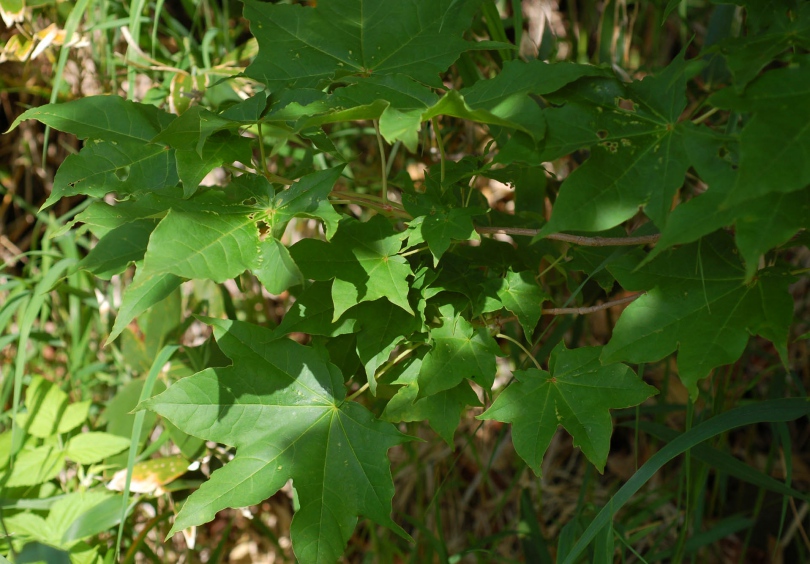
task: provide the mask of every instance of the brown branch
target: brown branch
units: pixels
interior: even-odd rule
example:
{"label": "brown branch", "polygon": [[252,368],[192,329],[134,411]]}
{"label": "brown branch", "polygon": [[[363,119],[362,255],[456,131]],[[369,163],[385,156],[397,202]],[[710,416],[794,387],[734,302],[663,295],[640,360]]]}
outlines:
{"label": "brown branch", "polygon": [[576,315],[587,314],[606,309],[619,305],[631,302],[640,297],[644,293],[639,293],[628,296],[596,305],[585,307],[563,308],[555,308],[543,309],[542,313],[546,315],[561,315],[572,314]]}
{"label": "brown branch", "polygon": [[[655,243],[660,238],[659,234],[646,236],[610,238],[602,237],[588,237],[559,233],[544,236],[544,238],[572,243],[584,246],[598,247],[611,246],[631,246]],[[502,227],[495,227],[475,226],[476,231],[481,234],[498,233],[510,235],[535,236],[541,231],[537,229]]]}

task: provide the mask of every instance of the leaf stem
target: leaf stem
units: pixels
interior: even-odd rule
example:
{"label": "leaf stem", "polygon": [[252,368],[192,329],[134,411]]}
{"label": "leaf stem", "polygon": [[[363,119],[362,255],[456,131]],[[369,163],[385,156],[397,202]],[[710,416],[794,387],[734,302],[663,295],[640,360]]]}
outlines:
{"label": "leaf stem", "polygon": [[402,257],[406,257],[417,253],[429,249],[429,245],[422,245],[424,246],[417,247],[411,250],[404,253],[400,253],[399,256]]}
{"label": "leaf stem", "polygon": [[[660,234],[644,236],[607,238],[605,237],[589,237],[559,233],[545,235],[544,238],[572,243],[584,246],[598,247],[611,246],[630,246],[656,243],[660,237]],[[481,234],[501,233],[511,235],[535,236],[539,234],[540,230],[538,229],[503,227],[496,227],[476,226],[475,230]]]}
{"label": "leaf stem", "polygon": [[445,169],[446,155],[442,137],[439,128],[438,116],[434,116],[431,120],[432,125],[436,139],[440,155],[440,181],[443,183],[445,179]]}
{"label": "leaf stem", "polygon": [[556,267],[556,265],[566,257],[566,253],[559,255],[559,257],[549,264],[549,266],[542,271],[538,276],[539,279],[542,279],[545,274],[551,270]]}
{"label": "leaf stem", "polygon": [[[424,343],[417,343],[407,348],[401,353],[393,359],[386,362],[374,375],[375,380],[381,377],[392,367],[412,353],[413,351]],[[344,400],[346,401],[351,401],[368,389],[371,383],[367,382],[366,383]]]}
{"label": "leaf stem", "polygon": [[359,389],[347,397],[345,401],[351,401],[353,400],[369,388],[370,385],[368,381],[359,388]]}
{"label": "leaf stem", "polygon": [[538,370],[542,370],[541,366],[537,360],[525,346],[515,339],[509,336],[502,333],[498,333],[494,337],[505,339],[517,345],[534,363]]}
{"label": "leaf stem", "polygon": [[382,198],[383,204],[387,207],[388,203],[387,168],[383,137],[382,137],[379,126],[379,120],[375,120],[373,121],[379,148],[381,163]]}
{"label": "leaf stem", "polygon": [[701,123],[707,119],[720,110],[718,107],[714,107],[702,115],[692,120],[692,123],[697,125]]}

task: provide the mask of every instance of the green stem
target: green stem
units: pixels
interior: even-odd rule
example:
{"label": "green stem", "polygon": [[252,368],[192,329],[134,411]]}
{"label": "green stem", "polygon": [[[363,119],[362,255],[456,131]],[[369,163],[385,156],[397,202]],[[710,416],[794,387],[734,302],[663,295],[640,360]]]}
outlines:
{"label": "green stem", "polygon": [[520,349],[524,351],[527,355],[533,362],[537,368],[537,369],[542,371],[542,368],[540,364],[525,346],[515,339],[509,336],[502,333],[499,333],[494,336],[497,338],[502,338],[507,340],[517,345]]}
{"label": "green stem", "polygon": [[346,398],[346,401],[351,401],[353,400],[369,388],[370,384],[367,382],[362,386],[355,392]]}
{"label": "green stem", "polygon": [[440,181],[443,183],[445,179],[445,167],[446,155],[442,137],[439,128],[438,116],[431,118],[432,124],[436,138],[437,143],[440,154]]}
{"label": "green stem", "polygon": [[721,109],[716,107],[711,109],[705,113],[692,121],[692,123],[697,125],[701,123],[710,117],[715,113]]}
{"label": "green stem", "polygon": [[399,256],[402,257],[406,257],[417,253],[429,249],[428,245],[424,245],[416,248],[404,253],[400,253]]}
{"label": "green stem", "polygon": [[556,266],[560,261],[564,259],[566,255],[562,253],[559,257],[549,264],[550,265],[539,274],[539,278],[541,278],[548,272]]}
{"label": "green stem", "polygon": [[373,121],[378,144],[381,162],[382,199],[384,205],[388,206],[387,168],[383,137],[380,132],[378,119]]}
{"label": "green stem", "polygon": [[[374,376],[375,380],[381,377],[392,367],[411,354],[413,351],[424,343],[416,343],[406,349],[395,358],[385,363],[377,372]],[[368,381],[345,400],[347,401],[351,401],[368,389],[370,385]]]}

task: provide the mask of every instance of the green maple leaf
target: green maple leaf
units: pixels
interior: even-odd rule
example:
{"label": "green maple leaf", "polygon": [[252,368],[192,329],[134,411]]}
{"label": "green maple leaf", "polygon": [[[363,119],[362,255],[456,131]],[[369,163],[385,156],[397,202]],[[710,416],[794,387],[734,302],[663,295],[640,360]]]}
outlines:
{"label": "green maple leaf", "polygon": [[409,439],[388,423],[381,422],[357,402],[346,402],[342,373],[313,350],[286,339],[276,339],[269,330],[241,322],[210,319],[219,346],[235,363],[229,367],[208,369],[177,382],[166,391],[138,406],[161,414],[187,434],[237,447],[236,456],[191,495],[179,512],[169,536],[185,528],[211,521],[220,509],[253,505],[271,496],[291,478],[301,504],[291,523],[292,546],[300,562],[333,563],[341,556],[360,514],[388,527],[404,537],[410,538],[390,517],[394,488],[386,454],[388,449]]}
{"label": "green maple leaf", "polygon": [[19,116],[11,126],[9,131],[15,128],[20,122],[30,119],[35,119],[60,131],[71,133],[81,139],[103,140],[124,143],[131,141],[149,141],[173,121],[176,117],[151,105],[132,102],[117,96],[91,96],[60,104],[49,104],[28,110]]}
{"label": "green maple leaf", "polygon": [[679,57],[661,73],[625,87],[616,81],[598,78],[581,80],[560,91],[559,100],[565,105],[546,111],[547,133],[542,159],[546,161],[555,159],[584,147],[591,147],[591,154],[587,161],[571,173],[562,184],[548,224],[541,229],[541,236],[565,230],[602,231],[618,225],[634,216],[641,206],[659,228],[666,224],[673,196],[682,183],[688,166],[683,137],[688,126],[677,122],[686,104],[683,55]]}
{"label": "green maple leaf", "polygon": [[787,289],[793,278],[778,269],[760,270],[757,281],[745,284],[746,274],[742,265],[732,259],[734,251],[730,238],[721,232],[662,255],[637,270],[638,256],[627,255],[607,267],[626,290],[648,290],[645,295],[636,300],[625,309],[615,327],[610,342],[604,347],[602,359],[607,362],[623,361],[641,363],[657,361],[678,349],[677,363],[680,378],[694,399],[698,395],[697,382],[708,375],[716,367],[734,362],[741,356],[750,334],[758,334],[772,341],[783,360],[787,358],[787,337],[793,314],[793,301]]}
{"label": "green maple leaf", "polygon": [[423,359],[417,357],[400,368],[398,375],[390,384],[402,386],[387,403],[381,418],[390,422],[411,421],[428,421],[432,429],[438,434],[452,447],[454,434],[458,427],[461,415],[467,406],[480,406],[478,397],[467,382],[462,382],[455,387],[427,397],[419,398],[418,378]]}
{"label": "green maple leaf", "polygon": [[442,325],[430,330],[431,349],[425,356],[421,366],[418,379],[419,393],[423,396],[430,396],[442,391],[456,387],[466,378],[474,381],[487,390],[492,387],[496,370],[496,356],[503,355],[500,349],[485,327],[474,328],[467,320],[455,313],[454,305],[445,305],[440,308]]}
{"label": "green maple leaf", "polygon": [[286,190],[276,194],[269,204],[267,211],[274,234],[278,237],[282,235],[290,219],[294,217],[303,217],[319,219],[324,222],[326,236],[329,240],[334,234],[341,217],[334,209],[328,198],[341,173],[343,166],[339,166],[330,169],[314,172],[304,176]]}
{"label": "green maple leaf", "polygon": [[138,219],[124,224],[108,232],[76,267],[87,270],[100,278],[109,280],[112,275],[122,273],[130,263],[142,260],[146,251],[149,239],[157,224],[156,220],[150,219]]}
{"label": "green maple leaf", "polygon": [[320,335],[332,337],[357,331],[356,320],[347,315],[334,322],[334,307],[332,297],[332,281],[327,282],[315,282],[308,286],[296,299],[295,303],[285,315],[275,332],[280,336],[295,332],[301,332],[313,335]]}
{"label": "green maple leaf", "polygon": [[387,361],[391,352],[407,337],[420,328],[420,324],[415,317],[387,300],[377,300],[372,302],[361,304],[349,310],[344,316],[356,319],[360,330],[357,335],[357,353],[360,360],[363,364],[371,392],[376,395],[377,382],[375,378],[375,372],[383,363]]}
{"label": "green maple leaf", "polygon": [[510,270],[502,281],[497,294],[503,306],[517,316],[526,336],[530,338],[542,314],[542,305],[544,301],[550,300],[550,296],[536,283],[533,273],[528,271],[516,272]]}
{"label": "green maple leaf", "polygon": [[9,130],[14,129],[20,122],[29,119],[36,119],[58,130],[68,132],[87,142],[81,152],[67,158],[55,176],[53,191],[42,207],[48,207],[63,197],[79,194],[101,196],[114,191],[122,194],[154,191],[176,184],[178,180],[173,152],[163,145],[151,143],[152,139],[175,118],[153,106],[131,102],[117,96],[92,96],[61,104],[50,104],[28,110],[17,118]]}
{"label": "green maple leaf", "polygon": [[46,207],[65,197],[81,194],[98,197],[114,192],[120,195],[143,193],[163,190],[177,184],[179,180],[176,164],[175,151],[161,145],[146,142],[130,141],[120,142],[88,141],[78,154],[68,156],[55,174],[53,191],[44,205]]}
{"label": "green maple leaf", "polygon": [[752,112],[753,116],[740,134],[740,148],[739,179],[734,190],[728,194],[726,205],[736,204],[774,192],[787,193],[805,188],[810,182],[810,161],[807,157],[810,152],[810,106],[806,102],[810,94],[810,63],[773,70],[764,74],[748,86],[743,94],[735,94],[728,88],[710,97],[709,102],[719,107],[732,109],[743,112]]}
{"label": "green maple leaf", "polygon": [[687,147],[691,160],[701,177],[710,187],[706,192],[678,206],[672,213],[658,243],[645,261],[650,260],[673,245],[692,242],[723,227],[735,225],[735,241],[746,266],[746,283],[752,279],[758,266],[760,257],[767,251],[788,241],[802,228],[810,227],[810,188],[787,193],[773,192],[729,206],[728,199],[743,180],[743,176],[738,169],[739,149],[738,139],[717,134],[706,128],[690,131]]}
{"label": "green maple leaf", "polygon": [[189,279],[211,279],[218,283],[237,276],[246,270],[257,265],[259,253],[259,234],[253,217],[240,208],[233,213],[223,213],[219,214],[171,209],[152,233],[142,266],[142,276],[147,278],[160,275],[170,274]]}
{"label": "green maple leaf", "polygon": [[183,184],[184,192],[184,197],[188,198],[198,190],[200,182],[215,168],[227,164],[238,162],[250,164],[252,159],[252,144],[250,140],[244,137],[223,132],[223,134],[212,136],[204,146],[200,154],[194,149],[175,150],[177,173]]}
{"label": "green maple leaf", "polygon": [[482,214],[482,210],[470,208],[454,208],[448,209],[443,208],[431,210],[428,215],[420,216],[408,223],[411,233],[408,243],[408,248],[426,242],[434,258],[434,266],[438,264],[440,258],[447,250],[453,241],[480,240],[471,218]]}
{"label": "green maple leaf", "polygon": [[330,243],[312,239],[302,240],[290,248],[291,255],[305,277],[315,280],[326,281],[334,278],[332,292],[335,320],[357,303],[385,298],[409,313],[413,313],[408,300],[408,286],[407,279],[412,273],[406,259],[397,255],[402,245],[402,235],[395,232],[389,222],[381,216],[375,216],[364,224],[351,218],[344,219]]}
{"label": "green maple leaf", "polygon": [[258,266],[252,268],[252,272],[266,289],[272,294],[280,294],[289,288],[304,283],[303,276],[297,266],[290,257],[288,249],[279,240],[269,237],[259,244]]}
{"label": "green maple leaf", "polygon": [[622,364],[601,365],[600,361],[601,347],[584,347],[568,350],[561,342],[552,353],[549,360],[549,372],[536,369],[521,370],[514,373],[516,380],[499,395],[491,407],[477,418],[512,423],[512,436],[516,451],[536,474],[540,475],[543,457],[557,428],[561,425],[572,435],[574,443],[602,473],[607,460],[612,432],[612,422],[609,410],[634,406],[659,392],[646,384],[628,367]]}
{"label": "green maple leaf", "polygon": [[142,275],[142,262],[138,267],[131,283],[123,293],[121,306],[110,334],[106,340],[105,345],[115,340],[137,316],[147,311],[150,307],[166,298],[184,282],[183,278],[172,274]]}
{"label": "green maple leaf", "polygon": [[749,32],[738,37],[728,37],[716,46],[726,59],[726,64],[734,77],[735,87],[739,92],[759,74],[761,70],[781,53],[790,48],[795,49],[808,48],[810,44],[810,6],[801,2],[797,10],[791,9],[781,10],[769,2],[746,2],[746,24]]}
{"label": "green maple leaf", "polygon": [[273,91],[283,88],[316,88],[340,76],[404,74],[420,82],[441,87],[438,75],[449,67],[462,52],[475,46],[462,39],[480,0],[437,0],[417,6],[397,0],[321,0],[316,8],[288,5],[271,5],[249,0],[245,4],[244,16],[251,22],[251,30],[259,43],[259,54],[246,71],[247,75],[264,83]]}
{"label": "green maple leaf", "polygon": [[[153,199],[151,204],[169,210],[151,234],[142,263],[138,265],[135,276],[123,295],[121,307],[108,342],[114,340],[132,319],[166,297],[186,279],[209,279],[220,283],[249,269],[258,269],[263,275],[259,235],[253,214],[256,210],[248,206],[228,205],[226,194],[218,191],[200,192],[191,200],[176,200],[169,198]],[[149,206],[136,206],[137,213],[148,213]]]}

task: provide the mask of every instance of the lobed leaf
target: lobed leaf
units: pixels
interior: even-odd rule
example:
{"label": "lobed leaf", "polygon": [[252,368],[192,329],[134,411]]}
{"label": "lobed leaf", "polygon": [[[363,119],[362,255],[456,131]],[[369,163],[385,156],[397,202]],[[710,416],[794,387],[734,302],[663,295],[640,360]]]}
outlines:
{"label": "lobed leaf", "polygon": [[311,349],[285,339],[275,339],[271,331],[238,321],[211,320],[218,344],[234,362],[232,367],[207,369],[176,383],[163,393],[139,405],[163,415],[188,434],[238,447],[235,457],[192,494],[179,513],[170,533],[209,521],[220,509],[260,503],[292,479],[300,504],[291,525],[293,547],[298,559],[308,562],[334,562],[341,556],[360,514],[407,536],[389,517],[394,489],[386,455],[387,449],[408,439],[389,424],[378,420],[360,404],[346,401],[342,374]]}
{"label": "lobed leaf", "polygon": [[613,424],[608,410],[635,406],[659,392],[640,380],[630,368],[622,364],[601,365],[602,347],[580,347],[569,351],[561,342],[552,353],[549,362],[549,372],[536,369],[521,370],[514,373],[516,381],[503,391],[488,410],[477,418],[513,423],[512,436],[516,451],[536,474],[540,475],[543,457],[558,426],[562,425],[573,437],[574,443],[599,470],[603,473],[609,450]]}

